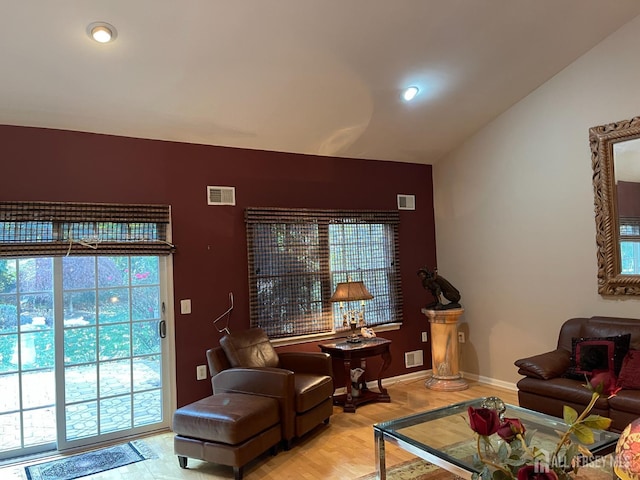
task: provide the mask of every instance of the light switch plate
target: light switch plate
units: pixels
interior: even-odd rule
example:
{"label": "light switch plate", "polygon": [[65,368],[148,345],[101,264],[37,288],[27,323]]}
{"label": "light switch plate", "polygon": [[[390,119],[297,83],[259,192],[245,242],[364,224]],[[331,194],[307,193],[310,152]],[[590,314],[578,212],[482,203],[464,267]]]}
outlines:
{"label": "light switch plate", "polygon": [[191,314],[191,300],[189,299],[185,299],[180,301],[180,304],[181,314]]}

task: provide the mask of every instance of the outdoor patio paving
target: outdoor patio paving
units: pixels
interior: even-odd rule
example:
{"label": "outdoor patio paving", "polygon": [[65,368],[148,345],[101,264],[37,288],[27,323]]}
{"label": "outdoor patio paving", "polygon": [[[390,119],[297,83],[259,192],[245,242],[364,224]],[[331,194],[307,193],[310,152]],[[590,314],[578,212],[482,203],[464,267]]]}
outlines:
{"label": "outdoor patio paving", "polygon": [[[73,440],[110,432],[118,431],[162,421],[162,402],[161,379],[155,363],[147,364],[137,361],[133,363],[133,377],[136,383],[136,392],[130,393],[130,371],[128,367],[124,368],[122,362],[101,362],[99,387],[101,399],[98,408],[97,395],[97,376],[95,366],[74,367],[68,371],[65,379],[67,401],[79,402],[66,407],[67,427],[67,440]],[[23,397],[23,426],[25,447],[56,442],[55,397],[55,382],[53,369],[22,373]],[[17,391],[19,377],[17,373],[0,375],[0,432],[0,452],[20,448],[20,417]]]}

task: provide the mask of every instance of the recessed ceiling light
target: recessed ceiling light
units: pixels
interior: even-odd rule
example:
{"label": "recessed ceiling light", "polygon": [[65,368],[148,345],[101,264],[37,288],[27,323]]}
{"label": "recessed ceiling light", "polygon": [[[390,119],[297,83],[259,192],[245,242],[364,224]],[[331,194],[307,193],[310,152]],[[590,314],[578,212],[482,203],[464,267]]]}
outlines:
{"label": "recessed ceiling light", "polygon": [[111,25],[107,23],[103,22],[94,22],[87,27],[87,33],[89,37],[96,41],[100,43],[106,43],[113,42],[117,37],[117,30]]}
{"label": "recessed ceiling light", "polygon": [[409,101],[413,99],[417,95],[419,91],[418,87],[412,86],[407,88],[404,92],[402,96],[405,101]]}

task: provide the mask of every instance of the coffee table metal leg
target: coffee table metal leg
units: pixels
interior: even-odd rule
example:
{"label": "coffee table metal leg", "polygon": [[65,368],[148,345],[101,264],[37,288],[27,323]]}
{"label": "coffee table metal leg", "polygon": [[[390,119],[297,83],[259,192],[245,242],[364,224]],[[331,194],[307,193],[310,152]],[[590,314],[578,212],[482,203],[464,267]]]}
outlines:
{"label": "coffee table metal leg", "polygon": [[374,430],[375,452],[376,474],[376,478],[379,480],[386,480],[386,468],[385,455],[384,434],[378,430]]}

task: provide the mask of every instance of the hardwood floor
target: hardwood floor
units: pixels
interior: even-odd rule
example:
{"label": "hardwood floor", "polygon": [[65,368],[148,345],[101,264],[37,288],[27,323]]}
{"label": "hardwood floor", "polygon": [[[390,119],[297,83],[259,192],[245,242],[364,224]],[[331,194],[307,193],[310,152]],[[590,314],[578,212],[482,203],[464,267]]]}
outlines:
{"label": "hardwood floor", "polygon": [[[343,413],[341,407],[335,407],[329,426],[322,425],[299,441],[288,451],[280,451],[276,456],[264,455],[245,466],[244,479],[249,480],[267,479],[271,480],[294,479],[298,480],[311,479],[315,480],[338,479],[351,480],[375,471],[374,454],[373,424],[469,399],[487,396],[498,396],[508,403],[517,404],[517,392],[501,389],[493,386],[471,382],[468,390],[457,392],[438,392],[425,389],[424,378],[410,381],[399,381],[387,386],[392,403],[375,403],[359,406],[356,413]],[[148,480],[204,480],[233,479],[232,468],[189,459],[187,470],[179,468],[178,460],[173,451],[173,433],[166,432],[144,438],[145,442],[158,454],[159,459],[151,459],[109,471],[81,478],[89,480],[121,480],[125,479]],[[21,463],[0,469],[0,477],[4,480],[27,480],[23,469],[29,463]],[[387,467],[415,457],[390,444],[386,449]],[[39,463],[50,459],[40,459],[30,463]]]}

